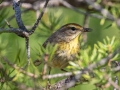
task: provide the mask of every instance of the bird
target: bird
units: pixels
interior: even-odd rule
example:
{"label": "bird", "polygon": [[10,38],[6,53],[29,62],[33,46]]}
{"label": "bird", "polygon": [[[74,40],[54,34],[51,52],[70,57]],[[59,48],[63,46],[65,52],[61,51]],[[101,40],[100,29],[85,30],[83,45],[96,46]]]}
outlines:
{"label": "bird", "polygon": [[58,45],[57,46],[56,50],[51,60],[48,64],[49,66],[54,68],[58,68],[62,70],[69,65],[69,61],[73,61],[76,60],[76,56],[78,55],[80,48],[80,41],[79,39],[82,35],[82,33],[87,32],[89,32],[93,30],[90,28],[86,28],[81,26],[81,25],[74,23],[69,23],[67,24],[66,24],[61,27],[56,31],[49,37],[48,38],[43,44],[43,46],[45,49],[47,45],[50,44],[54,46],[54,45]]}

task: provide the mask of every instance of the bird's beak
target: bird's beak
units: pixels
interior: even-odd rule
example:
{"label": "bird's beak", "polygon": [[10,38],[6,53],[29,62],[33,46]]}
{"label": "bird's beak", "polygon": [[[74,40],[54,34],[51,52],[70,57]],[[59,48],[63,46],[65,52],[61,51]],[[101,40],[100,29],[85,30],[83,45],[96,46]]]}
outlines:
{"label": "bird's beak", "polygon": [[93,30],[90,28],[83,28],[83,32],[91,32]]}

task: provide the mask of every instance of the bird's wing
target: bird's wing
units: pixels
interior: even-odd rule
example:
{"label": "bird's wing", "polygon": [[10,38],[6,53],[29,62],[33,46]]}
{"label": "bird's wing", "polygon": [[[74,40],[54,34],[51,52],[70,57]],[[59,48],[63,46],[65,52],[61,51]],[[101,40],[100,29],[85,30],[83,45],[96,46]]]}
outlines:
{"label": "bird's wing", "polygon": [[48,43],[52,43],[53,45],[57,43],[60,39],[57,37],[55,33],[53,33],[43,44],[44,49],[46,47]]}

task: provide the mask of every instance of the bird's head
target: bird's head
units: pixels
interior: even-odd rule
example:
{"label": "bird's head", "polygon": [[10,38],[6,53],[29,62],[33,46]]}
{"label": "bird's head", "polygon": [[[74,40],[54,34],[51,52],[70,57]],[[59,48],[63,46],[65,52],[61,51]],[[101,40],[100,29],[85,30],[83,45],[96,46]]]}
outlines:
{"label": "bird's head", "polygon": [[79,36],[84,32],[89,32],[93,29],[87,28],[85,28],[78,24],[74,23],[71,23],[67,24],[61,27],[57,32],[59,34],[57,34],[59,38],[63,39],[64,41],[68,41],[72,40],[78,36]]}

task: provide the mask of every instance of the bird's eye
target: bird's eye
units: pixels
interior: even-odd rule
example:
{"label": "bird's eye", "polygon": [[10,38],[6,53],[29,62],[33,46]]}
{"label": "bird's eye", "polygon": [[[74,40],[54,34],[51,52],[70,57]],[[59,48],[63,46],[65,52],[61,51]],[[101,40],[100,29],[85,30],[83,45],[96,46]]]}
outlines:
{"label": "bird's eye", "polygon": [[74,31],[77,29],[75,27],[71,27],[71,30]]}

